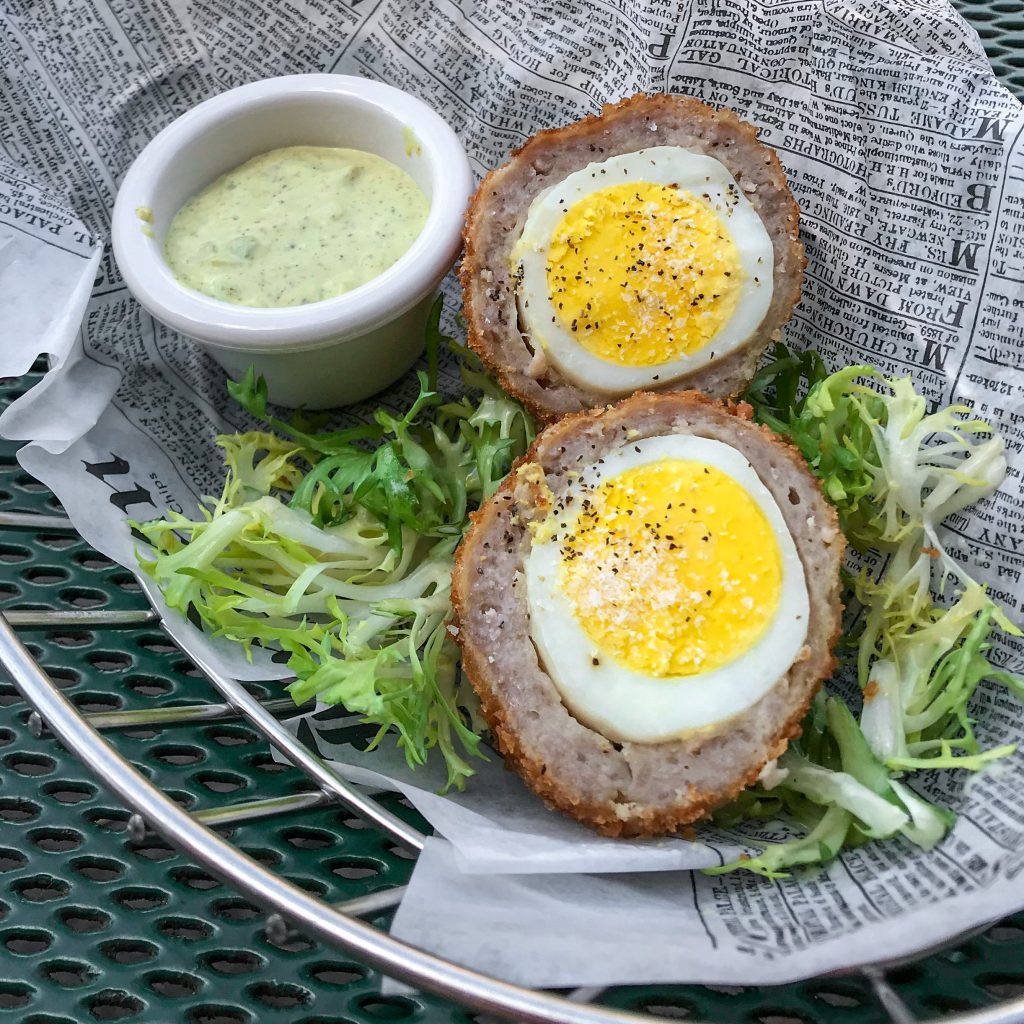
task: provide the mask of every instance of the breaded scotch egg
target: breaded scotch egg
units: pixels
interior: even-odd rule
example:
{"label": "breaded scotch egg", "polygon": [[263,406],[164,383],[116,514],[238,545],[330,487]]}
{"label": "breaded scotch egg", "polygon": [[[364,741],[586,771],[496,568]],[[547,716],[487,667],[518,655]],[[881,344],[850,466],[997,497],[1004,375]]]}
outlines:
{"label": "breaded scotch egg", "polygon": [[760,354],[788,319],[799,296],[805,254],[798,237],[798,213],[776,153],[756,140],[756,131],[730,111],[713,109],[689,97],[636,95],[578,123],[536,134],[501,168],[485,177],[469,208],[461,273],[469,342],[506,389],[547,420],[644,390],[700,389],[713,397],[733,397],[748,384]]}
{"label": "breaded scotch egg", "polygon": [[841,614],[839,569],[845,544],[836,517],[799,453],[771,432],[751,422],[749,406],[723,404],[695,392],[638,393],[614,406],[566,417],[543,431],[494,496],[480,509],[457,554],[453,583],[454,633],[497,747],[510,766],[550,805],[609,836],[664,835],[705,816],[751,784],[796,734],[820,682],[831,673]]}

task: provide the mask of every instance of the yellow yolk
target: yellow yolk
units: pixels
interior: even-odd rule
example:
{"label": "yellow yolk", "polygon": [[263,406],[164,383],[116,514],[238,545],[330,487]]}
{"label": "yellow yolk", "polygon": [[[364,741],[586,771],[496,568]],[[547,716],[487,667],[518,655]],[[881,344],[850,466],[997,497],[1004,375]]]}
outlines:
{"label": "yellow yolk", "polygon": [[699,351],[731,318],[738,303],[744,277],[739,255],[730,233],[710,206],[692,193],[667,185],[645,182],[627,182],[595,191],[574,203],[561,218],[548,250],[546,268],[550,299],[563,328],[590,353],[609,362],[632,367],[654,366]]}
{"label": "yellow yolk", "polygon": [[559,583],[582,629],[599,651],[631,669],[655,677],[685,676],[712,671],[734,660],[755,644],[778,610],[782,586],[782,556],[777,538],[762,509],[742,485],[724,471],[697,461],[667,458],[630,469],[600,484],[582,501],[582,508],[560,545]]}

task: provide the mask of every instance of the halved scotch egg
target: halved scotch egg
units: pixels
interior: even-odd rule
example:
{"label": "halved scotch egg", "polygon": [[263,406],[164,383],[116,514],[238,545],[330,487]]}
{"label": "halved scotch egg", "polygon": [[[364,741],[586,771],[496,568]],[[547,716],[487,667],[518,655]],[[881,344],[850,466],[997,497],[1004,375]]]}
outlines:
{"label": "halved scotch egg", "polygon": [[798,213],[776,154],[757,141],[755,130],[729,111],[716,110],[688,97],[641,95],[604,108],[603,113],[567,127],[538,133],[481,184],[469,208],[461,276],[470,344],[505,387],[545,420],[600,404],[637,391],[697,388],[717,398],[736,395],[748,384],[759,356],[789,317],[799,295],[804,259],[798,235]]}
{"label": "halved scotch egg", "polygon": [[547,428],[480,512],[459,548],[453,580],[454,631],[496,745],[508,763],[549,804],[607,835],[668,834],[731,800],[787,748],[823,679],[831,673],[841,611],[839,570],[845,544],[836,517],[799,453],[769,431],[750,422],[749,406],[728,406],[694,392],[639,394],[604,409],[570,416]]}

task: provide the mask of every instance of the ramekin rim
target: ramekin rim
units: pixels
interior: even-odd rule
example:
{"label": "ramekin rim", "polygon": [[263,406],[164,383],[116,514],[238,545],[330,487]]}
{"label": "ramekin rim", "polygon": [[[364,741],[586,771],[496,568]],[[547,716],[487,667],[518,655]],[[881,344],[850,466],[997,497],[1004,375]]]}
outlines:
{"label": "ramekin rim", "polygon": [[[195,106],[158,133],[136,158],[123,179],[115,204],[111,233],[114,254],[126,285],[144,307],[158,319],[179,332],[225,349],[266,350],[306,349],[342,336],[363,334],[400,315],[431,291],[457,256],[465,208],[473,185],[467,154],[450,126],[423,101],[399,89],[370,79],[334,74],[299,74],[266,79],[228,90]],[[412,130],[426,160],[430,161],[436,186],[427,220],[415,242],[387,271],[353,291],[316,303],[284,308],[263,308],[234,305],[207,296],[176,281],[164,261],[153,258],[153,247],[141,231],[136,209],[147,204],[147,190],[184,144],[201,137],[246,109],[285,98],[325,94],[367,100],[382,108]]]}

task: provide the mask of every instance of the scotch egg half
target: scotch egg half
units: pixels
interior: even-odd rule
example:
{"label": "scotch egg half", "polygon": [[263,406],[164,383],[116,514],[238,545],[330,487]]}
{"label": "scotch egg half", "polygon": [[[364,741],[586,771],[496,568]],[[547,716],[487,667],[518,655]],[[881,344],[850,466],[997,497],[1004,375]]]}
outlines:
{"label": "scotch egg half", "polygon": [[644,390],[697,388],[714,397],[733,397],[749,382],[760,354],[788,319],[799,295],[804,259],[798,236],[798,213],[776,154],[756,140],[756,131],[730,111],[716,110],[686,96],[639,96],[605,108],[602,114],[566,127],[538,133],[501,168],[485,178],[471,204],[465,232],[465,255],[460,272],[470,344],[505,387],[545,420]]}
{"label": "scotch egg half", "polygon": [[835,514],[798,451],[749,419],[749,406],[718,403],[695,392],[634,395],[614,405],[564,418],[545,429],[493,497],[482,506],[458,550],[453,581],[454,632],[495,744],[507,762],[549,804],[608,835],[661,835],[702,817],[734,797],[787,748],[823,679],[831,673],[841,613],[839,572],[844,545]]}

